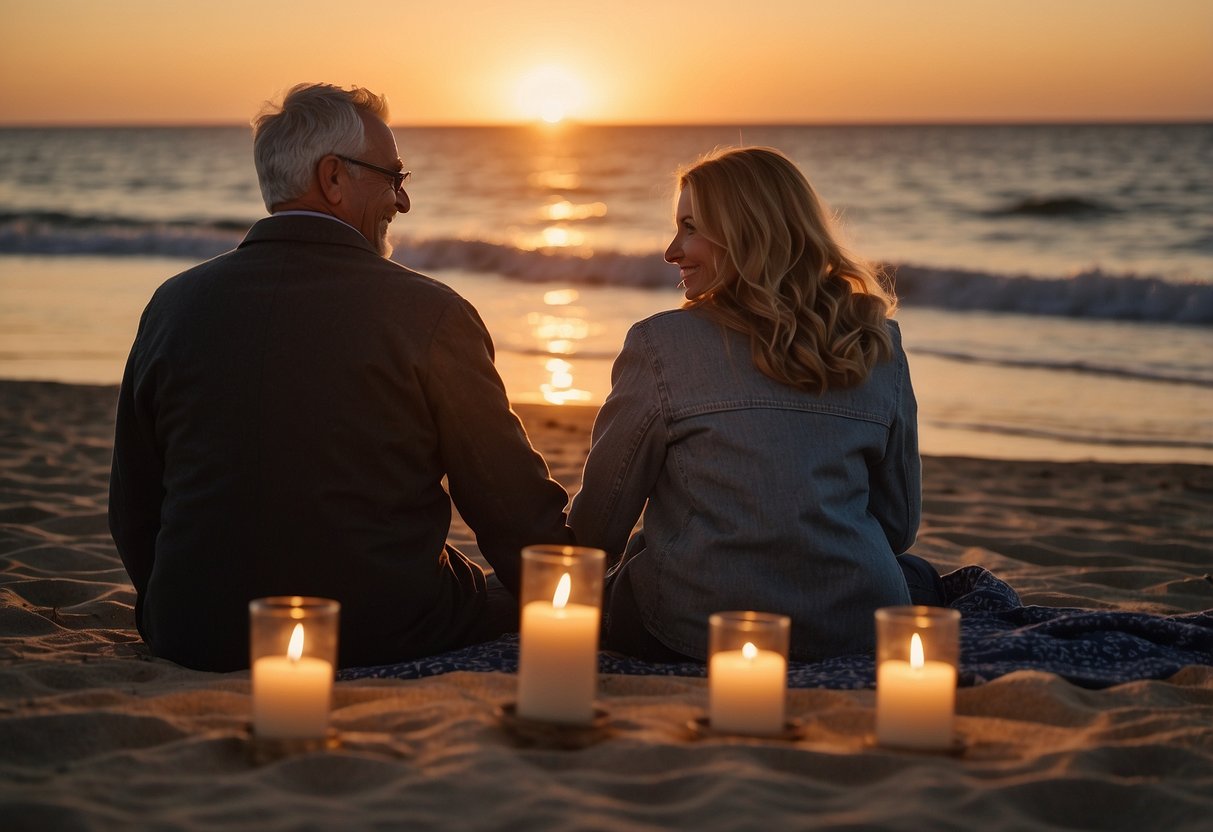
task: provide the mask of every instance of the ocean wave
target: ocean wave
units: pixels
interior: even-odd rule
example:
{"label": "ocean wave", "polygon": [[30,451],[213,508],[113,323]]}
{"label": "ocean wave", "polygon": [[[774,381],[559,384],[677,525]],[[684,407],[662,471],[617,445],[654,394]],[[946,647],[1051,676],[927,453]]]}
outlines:
{"label": "ocean wave", "polygon": [[233,219],[197,221],[185,220],[151,222],[123,217],[81,216],[49,211],[18,213],[0,212],[0,253],[15,254],[149,256],[162,256],[207,259],[232,248],[240,242],[252,223]]}
{"label": "ocean wave", "polygon": [[942,430],[960,430],[998,435],[1050,440],[1062,443],[1124,448],[1150,448],[1180,450],[1188,449],[1206,451],[1213,450],[1213,442],[1195,439],[1141,436],[1117,436],[1097,435],[1084,432],[1024,426],[953,421],[945,419],[928,420],[931,427]]}
{"label": "ocean wave", "polygon": [[[907,264],[887,266],[903,305],[961,311],[983,311],[1093,319],[1203,325],[1213,324],[1213,283],[1175,283],[1151,276],[1111,273],[1094,268],[1066,277],[1049,278]],[[238,245],[251,222],[238,219],[156,222],[122,218],[81,217],[52,212],[0,213],[0,254],[167,256],[204,260]],[[657,252],[645,254],[597,250],[593,254],[556,248],[527,250],[496,242],[448,238],[418,239],[398,239],[394,259],[419,271],[458,270],[488,273],[523,281],[670,289],[676,281],[673,270]]]}
{"label": "ocean wave", "polygon": [[1213,283],[1171,283],[1158,277],[1109,273],[1097,268],[1060,278],[1043,278],[911,265],[890,267],[899,299],[905,306],[921,306],[961,311],[983,311],[1091,319],[1205,325],[1213,324]]}
{"label": "ocean wave", "polygon": [[1118,213],[1117,209],[1103,202],[1089,198],[1074,196],[1049,196],[1045,197],[1029,197],[1020,199],[988,212],[988,216],[1003,217],[1009,216],[1061,218],[1094,218]]}
{"label": "ocean wave", "polygon": [[555,248],[530,250],[478,240],[428,239],[400,241],[392,258],[412,268],[424,271],[456,269],[496,274],[507,278],[530,282],[567,282],[579,285],[618,285],[633,288],[673,288],[677,282],[677,272],[657,254],[634,254],[615,251],[596,251],[591,254]]}
{"label": "ocean wave", "polygon": [[1213,375],[1193,375],[1164,371],[1136,369],[1131,367],[1120,367],[1103,365],[1080,361],[1061,361],[1017,359],[916,346],[909,349],[913,354],[930,356],[963,363],[981,364],[1009,368],[1044,370],[1054,372],[1069,372],[1128,380],[1137,380],[1157,383],[1187,385],[1213,389]]}
{"label": "ocean wave", "polygon": [[582,350],[578,349],[572,352],[561,352],[528,346],[518,345],[505,340],[496,342],[495,347],[498,353],[507,353],[527,357],[550,358],[585,361],[593,360],[614,362],[618,355],[618,351]]}

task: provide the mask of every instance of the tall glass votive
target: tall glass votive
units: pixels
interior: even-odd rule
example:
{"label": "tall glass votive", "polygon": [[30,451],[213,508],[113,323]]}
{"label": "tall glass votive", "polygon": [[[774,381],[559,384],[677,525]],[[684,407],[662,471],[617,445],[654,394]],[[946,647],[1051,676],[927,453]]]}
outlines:
{"label": "tall glass votive", "polygon": [[339,602],[330,599],[298,596],[274,596],[250,601],[250,661],[253,697],[253,733],[256,738],[266,740],[322,740],[327,735],[338,640]]}
{"label": "tall glass votive", "polygon": [[759,736],[775,736],[784,731],[787,675],[787,659],[790,636],[790,618],[783,615],[750,611],[727,611],[712,614],[709,619],[709,723],[712,731]]}
{"label": "tall glass votive", "polygon": [[599,627],[605,559],[605,551],[585,547],[552,545],[537,545],[524,548],[522,554],[521,608],[517,715],[528,720],[585,726],[593,721],[597,684]]}
{"label": "tall glass votive", "polygon": [[959,611],[947,608],[920,606],[879,608],[875,614],[877,641],[876,668],[877,683],[876,742],[885,746],[926,750],[946,750],[954,746],[954,717],[959,657]]}

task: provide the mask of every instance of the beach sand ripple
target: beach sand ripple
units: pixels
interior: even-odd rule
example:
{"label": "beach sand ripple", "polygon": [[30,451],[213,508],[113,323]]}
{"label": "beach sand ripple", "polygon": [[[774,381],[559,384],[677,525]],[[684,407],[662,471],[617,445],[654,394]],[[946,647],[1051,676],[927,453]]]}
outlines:
{"label": "beach sand ripple", "polygon": [[[1165,681],[1137,681],[1101,690],[1081,689],[1052,674],[1022,670],[958,692],[958,729],[966,744],[962,755],[913,753],[872,747],[874,691],[790,690],[788,714],[804,722],[798,742],[716,737],[693,739],[686,726],[706,708],[705,679],[605,675],[599,689],[613,728],[607,739],[577,752],[521,746],[497,722],[493,708],[515,696],[515,678],[505,673],[454,673],[421,679],[343,682],[334,689],[333,718],[343,746],[256,765],[249,759],[249,674],[201,674],[149,656],[133,627],[133,593],[106,531],[105,509],[115,389],[0,381],[0,405],[12,416],[0,436],[0,827],[6,831],[90,829],[291,830],[300,829],[755,830],[804,828],[917,830],[1206,829],[1213,812],[1213,667],[1192,665]],[[1014,462],[929,457],[924,462],[925,518],[916,551],[948,570],[974,562],[1011,583],[1029,604],[1176,613],[1213,608],[1212,468],[1190,465]],[[575,492],[594,414],[591,409],[523,407],[519,412],[558,480]],[[457,519],[451,539],[477,557],[471,532]]]}

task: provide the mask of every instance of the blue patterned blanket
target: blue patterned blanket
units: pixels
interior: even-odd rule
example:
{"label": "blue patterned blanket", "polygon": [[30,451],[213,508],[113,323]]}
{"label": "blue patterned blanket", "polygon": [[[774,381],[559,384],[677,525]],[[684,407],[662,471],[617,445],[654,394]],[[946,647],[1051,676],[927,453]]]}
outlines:
{"label": "blue patterned blanket", "polygon": [[[1029,669],[1051,672],[1085,688],[1100,688],[1133,680],[1166,678],[1190,664],[1213,665],[1213,611],[1166,616],[1139,613],[1022,605],[1014,589],[983,568],[969,565],[942,577],[950,606],[962,612],[960,685],[978,685],[1016,670]],[[388,665],[345,669],[337,675],[340,680],[379,678],[413,679],[457,671],[517,671],[518,639],[517,634],[428,658]],[[872,655],[853,655],[817,662],[792,662],[789,667],[789,686],[840,689],[870,688],[875,686],[874,661]],[[703,663],[654,664],[611,653],[600,653],[599,672],[612,674],[705,677]]]}

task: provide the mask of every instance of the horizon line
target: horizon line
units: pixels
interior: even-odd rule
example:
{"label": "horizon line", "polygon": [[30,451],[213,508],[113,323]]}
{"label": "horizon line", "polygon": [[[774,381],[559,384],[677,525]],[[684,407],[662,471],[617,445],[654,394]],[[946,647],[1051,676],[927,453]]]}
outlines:
{"label": "horizon line", "polygon": [[[556,131],[571,127],[643,128],[786,127],[999,127],[1022,126],[1097,126],[1200,125],[1213,124],[1213,115],[1195,117],[1165,117],[1016,118],[928,119],[813,120],[663,121],[599,121],[568,118],[556,123],[549,123],[541,120],[463,121],[431,121],[403,123],[388,122],[393,129],[423,129],[532,128]],[[250,128],[250,122],[219,120],[40,121],[0,121],[0,129],[89,129],[112,128],[142,129],[203,128]]]}

